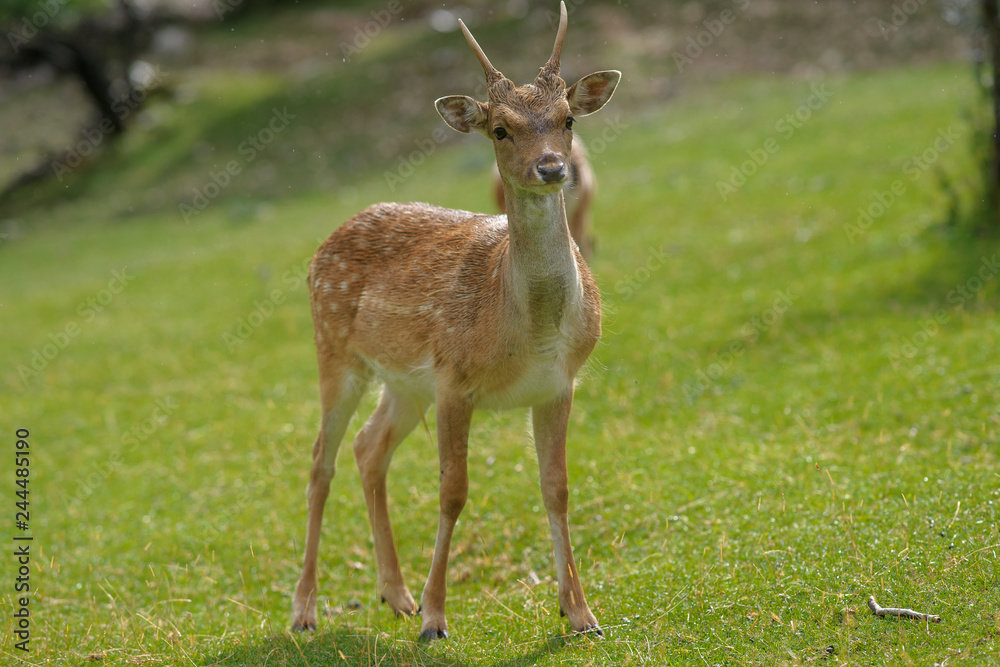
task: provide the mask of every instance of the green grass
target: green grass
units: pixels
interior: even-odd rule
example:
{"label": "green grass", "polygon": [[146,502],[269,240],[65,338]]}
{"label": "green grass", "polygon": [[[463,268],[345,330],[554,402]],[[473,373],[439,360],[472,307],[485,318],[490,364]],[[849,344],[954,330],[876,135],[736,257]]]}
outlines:
{"label": "green grass", "polygon": [[[279,173],[276,187],[255,194],[247,180],[185,224],[172,199],[157,208],[144,197],[160,174],[189,171],[194,183],[211,167],[188,158],[204,127],[226,126],[227,108],[250,120],[285,102],[280,82],[234,76],[205,83],[228,101],[180,108],[168,128],[188,129],[157,151],[139,134],[78,184],[79,198],[22,212],[24,235],[0,244],[4,344],[0,349],[0,393],[9,454],[17,427],[31,430],[32,653],[22,656],[5,624],[0,654],[34,664],[318,665],[791,664],[988,664],[1000,650],[998,547],[1000,391],[998,279],[970,283],[996,243],[964,239],[939,227],[946,205],[933,168],[910,180],[905,161],[931,147],[940,128],[961,127],[959,108],[973,99],[964,68],[940,67],[849,75],[825,82],[833,96],[788,138],[775,126],[810,98],[810,83],[794,79],[739,79],[697,89],[672,105],[633,112],[614,106],[581,122],[601,183],[594,215],[599,246],[593,265],[605,297],[605,336],[579,386],[569,439],[574,542],[591,605],[607,632],[604,640],[570,636],[558,612],[548,538],[525,413],[479,414],[473,425],[469,501],[456,533],[449,591],[450,641],[418,645],[418,622],[397,620],[378,602],[370,535],[350,447],[345,446],[326,513],[320,592],[331,609],[315,635],[288,634],[290,599],[300,562],[305,519],[304,491],[318,415],[315,362],[302,268],[321,239],[363,205],[392,197],[489,211],[487,142],[437,151],[391,195],[384,178],[396,157],[337,189],[276,196],[301,172]],[[398,451],[389,481],[403,570],[415,592],[428,568],[437,514],[436,455],[432,438],[420,429]],[[781,148],[724,202],[716,185],[770,138]],[[853,243],[844,226],[900,178],[906,192]],[[940,613],[941,625],[874,618],[864,604],[873,593],[882,604]],[[934,163],[957,179],[972,169],[966,142],[960,140]],[[23,370],[72,324],[79,329],[38,373]],[[598,152],[598,138],[618,113],[624,127]],[[3,609],[14,611],[12,585],[4,584]],[[1,571],[12,582],[15,562],[7,554]],[[350,432],[375,405],[369,396]],[[113,270],[129,279],[116,295]],[[965,284],[969,298],[948,294]]]}

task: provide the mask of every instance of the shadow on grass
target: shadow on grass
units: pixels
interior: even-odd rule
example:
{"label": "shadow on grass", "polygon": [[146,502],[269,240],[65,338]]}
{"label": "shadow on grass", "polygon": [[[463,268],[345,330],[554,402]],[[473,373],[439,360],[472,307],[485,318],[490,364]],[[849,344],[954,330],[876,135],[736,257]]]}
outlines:
{"label": "shadow on grass", "polygon": [[[961,311],[1000,307],[1000,239],[995,235],[971,235],[960,229],[950,228],[939,224],[924,230],[911,240],[912,249],[893,244],[866,249],[862,246],[841,270],[845,275],[839,278],[854,285],[853,289],[841,289],[836,299],[836,309],[840,316],[865,318],[882,316],[887,313],[928,317],[937,312],[953,315]],[[829,319],[829,309],[818,302],[806,303],[792,315],[821,331],[838,324]],[[917,263],[907,264],[906,258],[915,252],[922,258]],[[863,277],[864,282],[860,284],[848,273]]]}
{"label": "shadow on grass", "polygon": [[997,262],[1000,245],[995,235],[972,236],[960,231],[939,226],[926,230],[915,241],[931,250],[933,259],[926,265],[906,275],[888,276],[883,284],[873,291],[888,305],[916,311],[941,308],[947,310],[996,305],[1000,296],[1000,269]]}
{"label": "shadow on grass", "polygon": [[[294,634],[274,635],[253,644],[234,646],[208,659],[203,665],[214,667],[234,666],[249,667],[261,666],[306,667],[317,665],[346,665],[362,667],[380,665],[434,666],[439,667],[465,667],[473,663],[448,654],[448,644],[430,644],[418,641],[401,640],[366,629],[343,628],[314,634]],[[551,637],[538,643],[530,653],[505,658],[491,663],[496,667],[528,667],[567,646],[571,638],[561,635]],[[511,648],[497,649],[507,653]],[[491,658],[483,656],[488,663]]]}

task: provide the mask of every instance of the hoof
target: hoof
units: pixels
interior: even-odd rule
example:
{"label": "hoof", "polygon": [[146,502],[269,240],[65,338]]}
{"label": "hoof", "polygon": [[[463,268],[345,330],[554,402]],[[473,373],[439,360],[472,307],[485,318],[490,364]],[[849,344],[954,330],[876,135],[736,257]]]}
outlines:
{"label": "hoof", "polygon": [[580,629],[574,631],[579,634],[584,634],[591,635],[596,637],[603,638],[604,637],[604,633],[600,626],[595,624],[596,625],[587,625]]}
{"label": "hoof", "polygon": [[[402,610],[394,608],[390,606],[397,620],[406,617],[413,617],[418,613],[419,609]],[[389,604],[387,599],[383,596],[379,596],[382,603]]]}
{"label": "hoof", "polygon": [[298,633],[304,632],[315,631],[317,626],[315,622],[305,622],[295,621],[292,626],[292,631]]}
{"label": "hoof", "polygon": [[422,631],[420,637],[421,641],[431,642],[442,639],[447,639],[449,636],[445,629],[432,629],[434,628]]}

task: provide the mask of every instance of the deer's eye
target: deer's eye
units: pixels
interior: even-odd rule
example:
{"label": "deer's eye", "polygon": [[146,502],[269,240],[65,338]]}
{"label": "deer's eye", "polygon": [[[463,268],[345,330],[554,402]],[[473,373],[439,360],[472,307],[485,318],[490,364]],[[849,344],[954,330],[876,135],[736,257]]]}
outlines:
{"label": "deer's eye", "polygon": [[493,131],[493,135],[497,140],[501,140],[507,137],[508,135],[507,131],[502,127],[496,127]]}
{"label": "deer's eye", "polygon": [[566,124],[565,126],[567,130],[572,130],[573,125],[575,121],[576,120],[572,117],[568,117],[566,120]]}

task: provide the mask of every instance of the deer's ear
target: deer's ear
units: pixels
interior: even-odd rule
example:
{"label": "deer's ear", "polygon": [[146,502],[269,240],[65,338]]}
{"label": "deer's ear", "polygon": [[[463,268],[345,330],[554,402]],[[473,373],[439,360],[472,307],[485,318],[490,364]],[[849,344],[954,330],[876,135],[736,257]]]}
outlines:
{"label": "deer's ear", "polygon": [[621,72],[614,70],[593,73],[582,78],[565,91],[572,115],[577,116],[585,116],[599,110],[609,101],[621,78]]}
{"label": "deer's ear", "polygon": [[488,117],[486,105],[467,96],[455,95],[440,98],[434,103],[437,111],[448,125],[459,132],[468,133],[475,131],[484,132]]}

